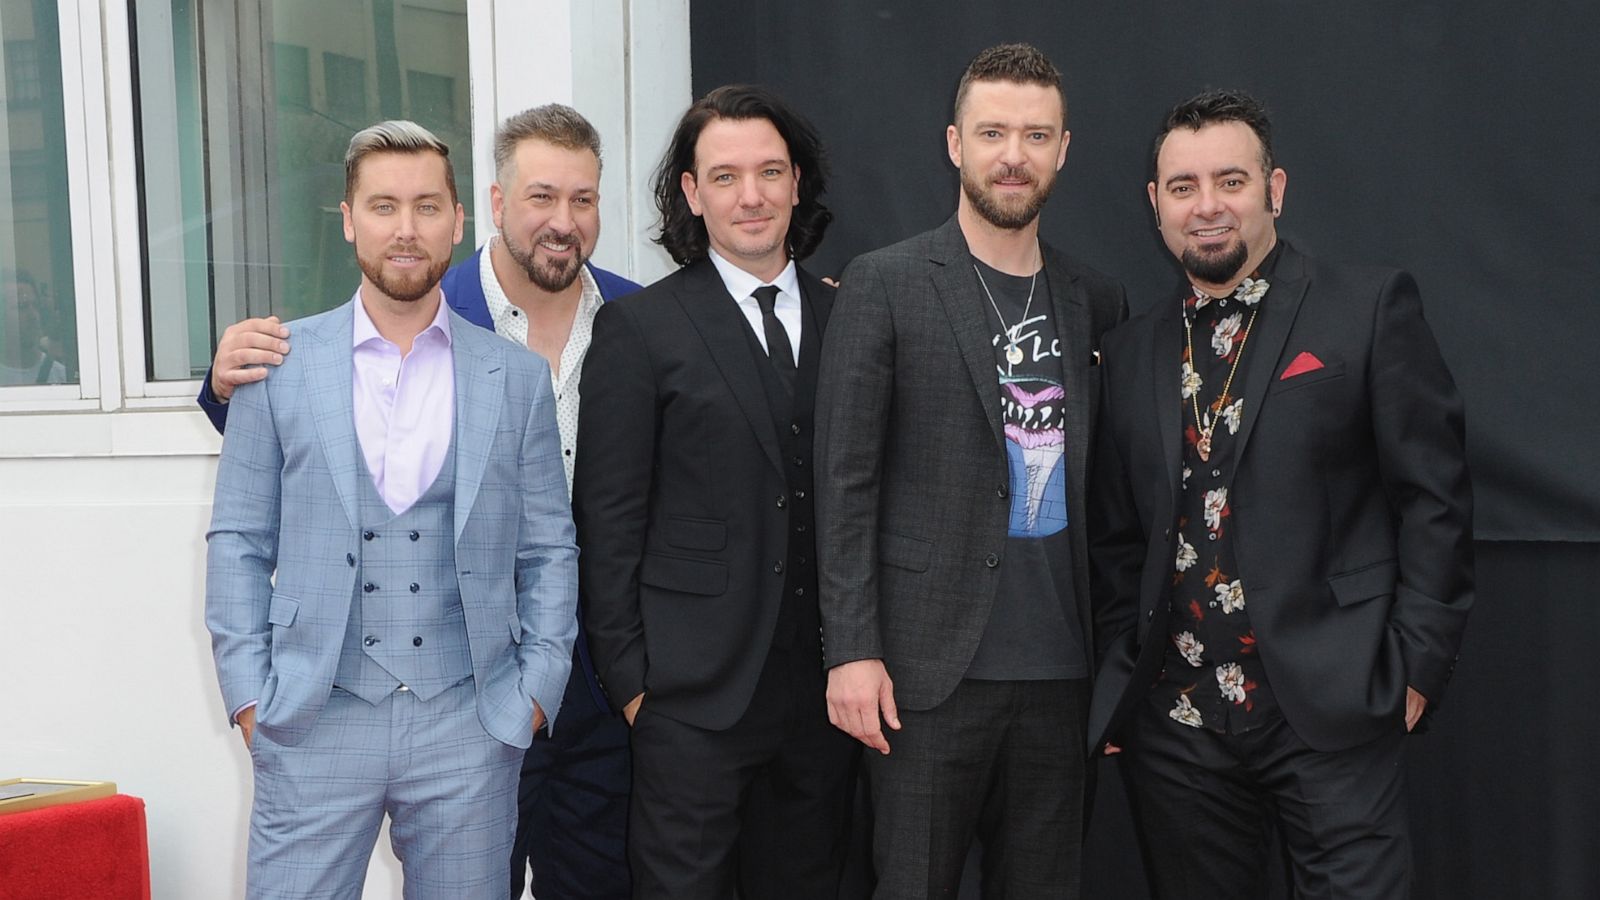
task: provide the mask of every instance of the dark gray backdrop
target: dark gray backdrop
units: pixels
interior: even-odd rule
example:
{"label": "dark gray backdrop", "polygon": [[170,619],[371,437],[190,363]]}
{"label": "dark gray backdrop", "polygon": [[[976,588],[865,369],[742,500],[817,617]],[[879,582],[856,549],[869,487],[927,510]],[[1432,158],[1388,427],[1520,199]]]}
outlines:
{"label": "dark gray backdrop", "polygon": [[[1600,155],[1594,144],[1600,129],[1600,8],[1590,3],[1206,3],[1147,0],[1114,3],[819,0],[796,4],[692,0],[694,93],[737,80],[772,85],[814,121],[831,150],[833,177],[827,199],[838,217],[810,267],[834,275],[855,255],[937,225],[953,211],[958,185],[943,146],[956,79],[972,54],[993,43],[1024,39],[1041,47],[1065,73],[1073,138],[1062,180],[1042,220],[1044,238],[1126,283],[1135,312],[1170,294],[1178,276],[1158,240],[1145,197],[1150,133],[1167,107],[1204,87],[1241,87],[1263,99],[1274,113],[1277,158],[1290,176],[1280,233],[1314,255],[1406,267],[1418,277],[1430,321],[1467,400],[1469,441],[1478,505],[1480,596],[1454,685],[1432,733],[1413,741],[1411,774],[1421,897],[1600,897],[1600,779],[1594,761],[1600,734],[1595,588],[1600,572],[1600,388],[1592,348],[1600,334]],[[1089,897],[1144,896],[1115,767],[1106,764],[1090,840]]]}

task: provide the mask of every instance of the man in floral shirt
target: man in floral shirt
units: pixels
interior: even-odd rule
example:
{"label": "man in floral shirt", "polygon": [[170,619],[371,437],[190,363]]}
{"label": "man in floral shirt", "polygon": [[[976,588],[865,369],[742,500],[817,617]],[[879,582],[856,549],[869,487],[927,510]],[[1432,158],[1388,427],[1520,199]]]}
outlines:
{"label": "man in floral shirt", "polygon": [[1244,94],[1208,91],[1174,108],[1157,138],[1150,197],[1164,240],[1187,275],[1181,290],[1103,341],[1103,402],[1089,509],[1096,634],[1103,642],[1089,728],[1093,748],[1121,754],[1150,856],[1152,881],[1163,899],[1262,896],[1269,822],[1275,822],[1289,852],[1297,896],[1404,897],[1409,891],[1411,862],[1401,740],[1442,697],[1473,597],[1469,482],[1465,466],[1462,403],[1426,323],[1414,279],[1402,272],[1321,264],[1276,237],[1287,175],[1274,165],[1265,109]]}

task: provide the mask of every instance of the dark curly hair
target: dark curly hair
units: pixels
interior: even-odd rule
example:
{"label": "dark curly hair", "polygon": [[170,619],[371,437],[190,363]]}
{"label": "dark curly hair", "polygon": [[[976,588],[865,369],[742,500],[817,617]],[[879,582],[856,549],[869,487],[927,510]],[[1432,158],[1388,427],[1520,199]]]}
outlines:
{"label": "dark curly hair", "polygon": [[1264,172],[1271,173],[1274,168],[1270,120],[1265,106],[1248,94],[1238,90],[1207,90],[1173,107],[1165,116],[1153,142],[1151,157],[1151,179],[1156,179],[1159,154],[1168,134],[1181,127],[1197,132],[1204,126],[1233,122],[1243,123],[1254,132],[1261,144],[1261,161]]}
{"label": "dark curly hair", "polygon": [[680,266],[708,257],[708,235],[703,219],[691,212],[681,186],[681,173],[695,171],[695,150],[700,135],[707,124],[716,119],[738,120],[767,119],[785,141],[792,164],[799,168],[799,202],[792,212],[786,240],[791,258],[798,260],[808,257],[820,243],[833,214],[819,199],[826,189],[828,164],[821,142],[813,126],[773,93],[759,86],[731,85],[717,88],[690,106],[676,127],[668,149],[654,175],[653,188],[660,217],[660,233],[655,239]]}

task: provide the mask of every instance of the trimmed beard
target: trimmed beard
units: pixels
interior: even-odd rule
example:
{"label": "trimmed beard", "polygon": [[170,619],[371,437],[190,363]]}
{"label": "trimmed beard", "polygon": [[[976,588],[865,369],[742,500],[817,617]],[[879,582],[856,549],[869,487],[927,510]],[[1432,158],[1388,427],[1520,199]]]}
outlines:
{"label": "trimmed beard", "polygon": [[[382,269],[383,256],[373,259],[358,252],[357,257],[358,266],[369,281],[384,295],[398,302],[407,303],[415,302],[426,296],[436,287],[451,264],[449,257],[436,261],[430,259],[426,268],[419,275],[388,277]],[[419,247],[415,255],[423,255]]]}
{"label": "trimmed beard", "polygon": [[1180,260],[1183,267],[1194,279],[1206,284],[1226,284],[1234,278],[1249,258],[1249,248],[1241,238],[1231,248],[1207,254],[1203,254],[1193,248],[1186,248],[1181,255]]}
{"label": "trimmed beard", "polygon": [[[1003,165],[997,173],[985,176],[980,184],[975,173],[969,173],[964,167],[961,171],[961,182],[964,193],[980,217],[999,228],[1009,230],[1018,230],[1027,226],[1036,219],[1051,194],[1056,180],[1052,174],[1048,181],[1042,182],[1024,168]],[[998,178],[1026,177],[1034,186],[1034,191],[1017,206],[1004,205],[988,191]]]}
{"label": "trimmed beard", "polygon": [[[548,231],[541,231],[526,248],[520,247],[504,233],[500,236],[509,255],[522,269],[532,284],[549,293],[560,293],[570,287],[578,277],[588,257],[583,251],[577,231],[565,236]],[[551,262],[540,262],[537,257],[537,244],[545,239],[558,243],[568,243],[577,250],[569,264],[559,264]]]}

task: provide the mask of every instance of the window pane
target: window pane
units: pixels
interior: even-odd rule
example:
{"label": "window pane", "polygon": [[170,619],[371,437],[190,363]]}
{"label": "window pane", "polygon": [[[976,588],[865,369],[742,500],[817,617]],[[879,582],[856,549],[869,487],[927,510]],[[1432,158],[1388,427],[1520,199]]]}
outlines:
{"label": "window pane", "polygon": [[203,375],[221,330],[246,315],[300,318],[349,299],[361,277],[342,229],[343,155],[351,135],[382,119],[412,118],[450,144],[461,197],[472,197],[466,0],[327,2],[323,0],[243,0],[231,4],[163,0],[129,5],[134,24],[140,124],[140,165],[147,266],[148,377],[158,381]]}
{"label": "window pane", "polygon": [[59,36],[55,0],[0,0],[0,131],[0,386],[78,382],[76,321]]}

